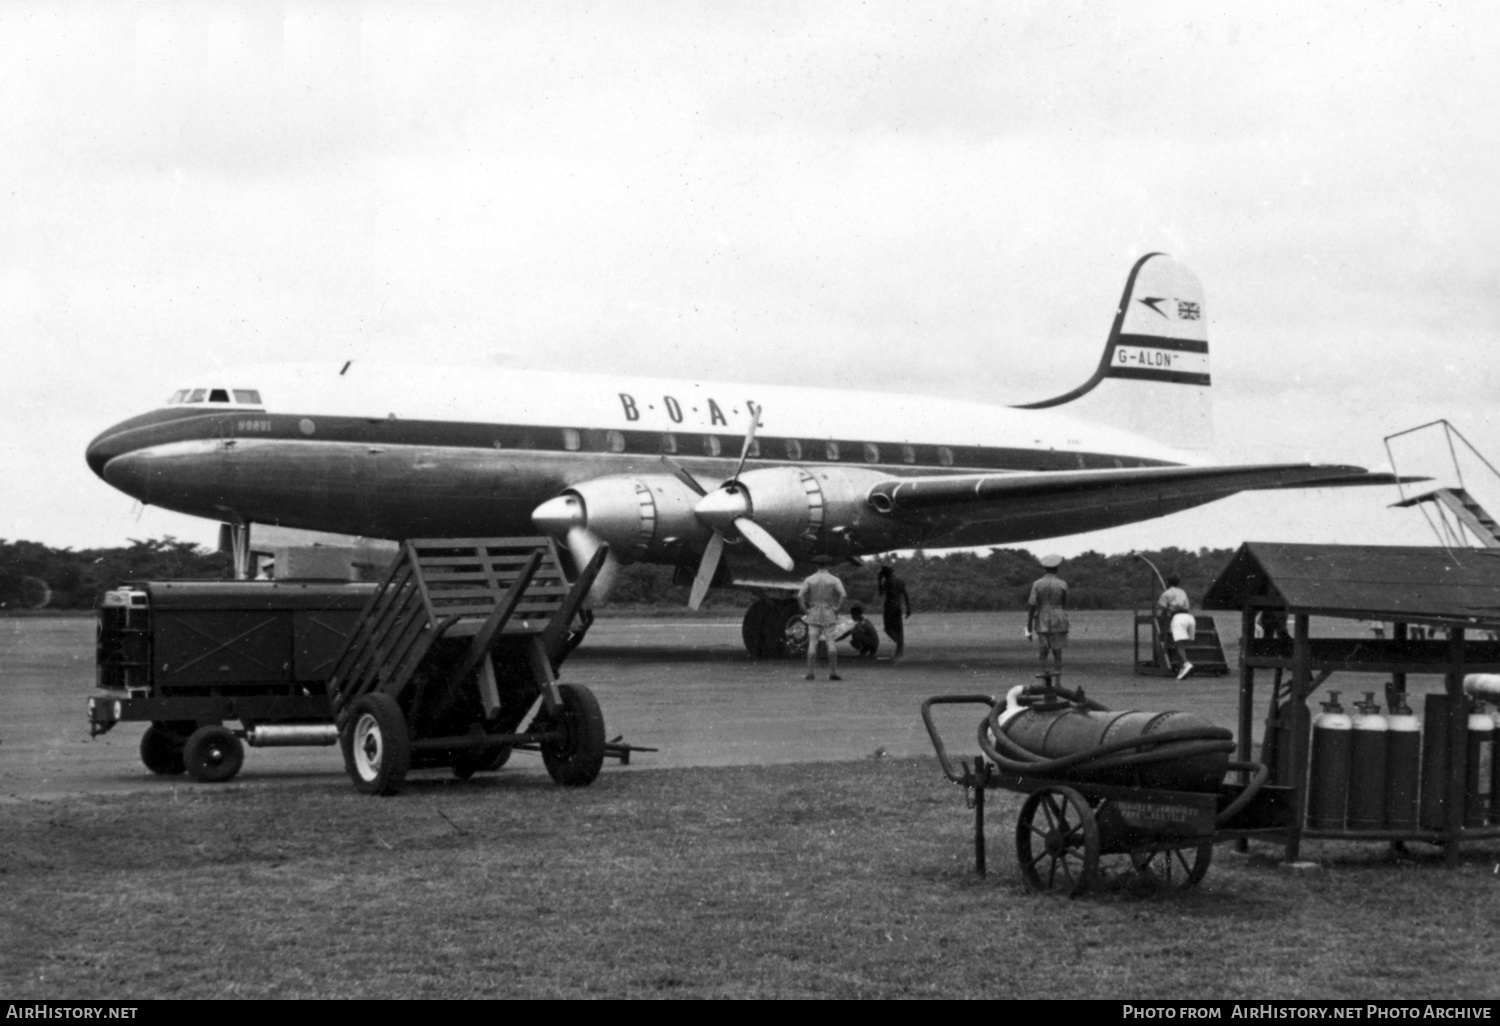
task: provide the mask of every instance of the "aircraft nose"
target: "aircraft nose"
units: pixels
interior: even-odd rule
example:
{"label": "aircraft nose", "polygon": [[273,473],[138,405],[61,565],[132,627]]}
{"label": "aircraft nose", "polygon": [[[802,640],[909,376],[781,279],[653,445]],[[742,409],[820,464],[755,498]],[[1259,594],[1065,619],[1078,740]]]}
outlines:
{"label": "aircraft nose", "polygon": [[86,460],[91,470],[98,476],[105,480],[105,468],[109,461],[125,451],[124,446],[120,444],[118,434],[113,428],[102,433],[91,441],[86,450]]}

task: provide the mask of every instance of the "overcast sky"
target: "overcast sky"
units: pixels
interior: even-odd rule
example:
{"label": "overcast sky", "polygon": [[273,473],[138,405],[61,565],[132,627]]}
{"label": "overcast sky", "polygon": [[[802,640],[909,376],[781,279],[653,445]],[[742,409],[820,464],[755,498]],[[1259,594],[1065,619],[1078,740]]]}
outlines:
{"label": "overcast sky", "polygon": [[[138,506],[91,475],[82,458],[89,438],[220,365],[353,357],[543,367],[918,392],[1002,403],[1044,398],[1077,385],[1093,371],[1130,263],[1153,249],[1181,257],[1205,282],[1220,458],[1383,464],[1383,434],[1448,417],[1493,460],[1500,460],[1495,341],[1500,315],[1500,6],[1484,3],[706,3],[0,4],[0,329],[7,355],[0,421],[0,535],[84,548],[167,534],[212,543],[215,525]],[[1234,545],[1245,539],[1427,544],[1433,539],[1420,515],[1384,509],[1393,489],[1243,496],[1150,524],[1032,546],[1063,551]]]}

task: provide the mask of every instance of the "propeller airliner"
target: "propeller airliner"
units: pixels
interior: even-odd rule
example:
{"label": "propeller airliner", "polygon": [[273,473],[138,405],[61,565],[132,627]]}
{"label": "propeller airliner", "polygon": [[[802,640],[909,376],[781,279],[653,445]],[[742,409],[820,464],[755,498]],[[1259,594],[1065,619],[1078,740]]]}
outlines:
{"label": "propeller airliner", "polygon": [[741,587],[759,595],[746,615],[744,641],[756,655],[774,651],[798,608],[788,596],[819,554],[847,559],[899,549],[989,546],[1063,536],[1160,517],[1247,490],[1390,483],[1391,477],[1350,466],[1297,463],[1214,465],[1206,455],[1212,443],[1206,308],[1197,276],[1165,254],[1148,254],[1132,267],[1097,369],[1085,384],[1048,400],[1005,406],[896,394],[487,368],[397,367],[354,362],[227,371],[99,434],[87,448],[87,463],[105,482],[147,504],[230,524],[246,554],[251,524],[378,538],[503,536],[543,532],[563,542],[580,568],[606,542],[613,561],[673,564],[698,604],[711,587]]}

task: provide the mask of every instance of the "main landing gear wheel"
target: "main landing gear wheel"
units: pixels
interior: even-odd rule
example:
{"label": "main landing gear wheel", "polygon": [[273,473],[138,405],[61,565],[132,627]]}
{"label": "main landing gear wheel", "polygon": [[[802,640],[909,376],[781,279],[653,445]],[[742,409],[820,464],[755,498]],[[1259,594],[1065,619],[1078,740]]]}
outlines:
{"label": "main landing gear wheel", "polygon": [[746,610],[742,624],[742,639],[747,652],[754,658],[763,658],[766,654],[765,622],[773,604],[768,600],[758,597]]}
{"label": "main landing gear wheel", "polygon": [[795,600],[775,600],[767,602],[766,612],[762,621],[762,647],[764,658],[801,658],[806,653],[806,627],[800,608]]}
{"label": "main landing gear wheel", "polygon": [[563,731],[563,738],[543,742],[541,746],[543,761],[552,779],[563,786],[586,786],[597,778],[605,757],[606,742],[604,718],[596,698],[588,688],[579,685],[559,684],[558,689],[561,700],[561,708],[549,728]]}
{"label": "main landing gear wheel", "polygon": [[188,773],[197,781],[207,783],[223,782],[232,779],[242,767],[244,758],[244,745],[234,733],[221,725],[209,725],[198,728],[188,739],[182,750],[182,759]]}
{"label": "main landing gear wheel", "polygon": [[170,776],[183,774],[186,769],[183,756],[184,742],[183,736],[167,724],[153,722],[141,737],[140,748],[141,761],[152,774]]}
{"label": "main landing gear wheel", "polygon": [[351,706],[348,724],[340,737],[346,763],[355,788],[362,793],[380,795],[395,794],[400,790],[411,764],[410,738],[404,715],[395,700],[384,693],[376,692],[360,697]]}
{"label": "main landing gear wheel", "polygon": [[1036,891],[1061,890],[1073,898],[1083,894],[1096,877],[1099,861],[1099,839],[1096,821],[1086,800],[1075,790],[1065,787],[1047,787],[1032,793],[1023,805],[1016,825],[1016,852],[1023,876],[1029,886]]}

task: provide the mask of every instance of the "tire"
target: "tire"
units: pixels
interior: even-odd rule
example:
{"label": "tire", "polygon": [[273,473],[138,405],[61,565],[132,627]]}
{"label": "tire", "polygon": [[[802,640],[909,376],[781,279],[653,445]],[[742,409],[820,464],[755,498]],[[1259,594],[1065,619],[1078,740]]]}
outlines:
{"label": "tire", "polygon": [[598,776],[604,760],[606,743],[604,717],[592,690],[579,685],[559,684],[558,688],[563,705],[556,719],[549,724],[550,728],[564,730],[565,738],[544,742],[541,747],[543,761],[552,779],[560,785],[573,787],[590,785]]}
{"label": "tire", "polygon": [[244,758],[244,745],[234,733],[221,725],[209,725],[198,728],[188,739],[182,750],[182,757],[186,770],[195,780],[205,783],[225,782],[233,778],[242,767]]}
{"label": "tire", "polygon": [[356,789],[364,794],[391,795],[399,791],[411,766],[410,737],[405,717],[396,701],[388,695],[378,692],[362,696],[353,703],[341,743],[350,777]]}
{"label": "tire", "polygon": [[1096,881],[1099,865],[1099,839],[1096,821],[1088,804],[1076,790],[1065,787],[1046,787],[1031,794],[1023,805],[1016,823],[1016,851],[1023,877],[1030,888],[1036,891],[1061,890],[1073,898],[1081,895]]}
{"label": "tire", "polygon": [[183,737],[163,724],[153,722],[143,734],[140,744],[140,754],[142,762],[151,773],[158,775],[170,776],[183,774],[186,770],[183,754]]}
{"label": "tire", "polygon": [[762,634],[765,657],[799,659],[805,656],[807,640],[806,626],[799,605],[793,600],[779,600],[768,603],[768,610],[764,620]]}
{"label": "tire", "polygon": [[467,780],[477,772],[489,772],[499,770],[508,762],[512,750],[509,745],[499,750],[479,753],[459,752],[454,754],[451,766],[452,775],[459,780]]}
{"label": "tire", "polygon": [[766,655],[765,622],[772,604],[769,600],[758,598],[747,609],[742,622],[742,638],[746,651],[754,658],[761,658]]}

